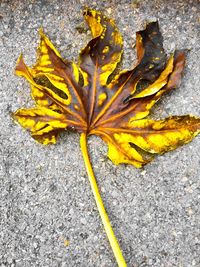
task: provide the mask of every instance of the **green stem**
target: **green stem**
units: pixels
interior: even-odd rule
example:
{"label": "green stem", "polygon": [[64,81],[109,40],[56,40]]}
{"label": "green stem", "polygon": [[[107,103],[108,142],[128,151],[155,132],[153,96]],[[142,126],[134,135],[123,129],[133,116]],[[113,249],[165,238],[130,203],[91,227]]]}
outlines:
{"label": "green stem", "polygon": [[125,260],[123,256],[116,237],[113,230],[107,214],[102,200],[94,174],[91,163],[89,158],[87,146],[87,137],[85,133],[82,133],[80,139],[80,144],[82,153],[86,168],[90,183],[91,187],[98,209],[100,215],[109,241],[113,252],[119,267],[127,267]]}

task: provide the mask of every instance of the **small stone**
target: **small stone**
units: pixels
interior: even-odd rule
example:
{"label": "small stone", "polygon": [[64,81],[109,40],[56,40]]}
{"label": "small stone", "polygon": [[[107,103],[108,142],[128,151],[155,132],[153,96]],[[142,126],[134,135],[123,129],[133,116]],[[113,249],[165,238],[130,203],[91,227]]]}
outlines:
{"label": "small stone", "polygon": [[80,180],[83,182],[87,181],[86,180],[86,178],[82,176],[81,175]]}
{"label": "small stone", "polygon": [[104,193],[105,193],[105,188],[103,187],[101,187],[101,192]]}
{"label": "small stone", "polygon": [[141,172],[141,174],[143,177],[146,173],[146,170],[145,170]]}
{"label": "small stone", "polygon": [[189,186],[185,188],[185,191],[189,193],[193,193],[193,189]]}
{"label": "small stone", "polygon": [[189,216],[193,215],[194,211],[193,212],[192,208],[188,208],[187,211],[187,212]]}
{"label": "small stone", "polygon": [[87,220],[85,218],[81,218],[80,221],[83,225],[87,224]]}
{"label": "small stone", "polygon": [[113,201],[113,205],[116,206],[117,205],[117,201]]}
{"label": "small stone", "polygon": [[112,9],[110,8],[108,8],[107,11],[108,14],[111,14],[112,13]]}
{"label": "small stone", "polygon": [[174,236],[177,237],[177,233],[174,229],[172,232],[173,237]]}
{"label": "small stone", "polygon": [[183,181],[181,182],[184,182],[188,181],[188,178],[185,176],[184,177],[183,176],[181,180]]}
{"label": "small stone", "polygon": [[191,11],[197,12],[197,8],[195,7],[190,8],[193,10]]}
{"label": "small stone", "polygon": [[34,249],[35,248],[39,247],[38,246],[38,245],[35,241],[33,244]]}
{"label": "small stone", "polygon": [[193,267],[194,266],[196,266],[196,261],[194,259],[192,262]]}

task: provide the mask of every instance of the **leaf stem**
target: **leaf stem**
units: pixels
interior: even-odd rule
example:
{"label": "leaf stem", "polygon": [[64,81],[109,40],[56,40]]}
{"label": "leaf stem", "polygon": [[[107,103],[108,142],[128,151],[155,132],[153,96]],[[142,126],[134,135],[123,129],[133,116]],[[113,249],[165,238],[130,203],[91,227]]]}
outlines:
{"label": "leaf stem", "polygon": [[89,158],[87,146],[87,135],[84,133],[82,133],[80,139],[80,144],[82,153],[86,168],[90,183],[91,187],[96,203],[100,215],[108,238],[114,255],[119,267],[127,267],[125,260],[123,256],[116,237],[113,230],[103,203],[98,187],[94,174],[91,163]]}

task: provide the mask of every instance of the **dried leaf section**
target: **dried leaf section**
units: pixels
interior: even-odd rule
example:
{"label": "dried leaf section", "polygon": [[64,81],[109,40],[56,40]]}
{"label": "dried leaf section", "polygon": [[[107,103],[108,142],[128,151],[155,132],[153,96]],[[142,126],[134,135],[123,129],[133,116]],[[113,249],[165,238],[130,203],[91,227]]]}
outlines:
{"label": "dried leaf section", "polygon": [[155,121],[147,118],[153,106],[163,95],[179,86],[185,63],[185,51],[176,51],[168,57],[163,48],[163,39],[157,22],[148,23],[146,29],[136,33],[137,62],[134,68],[130,70],[124,70],[116,74],[116,67],[121,60],[123,42],[122,37],[113,20],[106,17],[98,11],[86,9],[83,14],[92,34],[92,39],[85,48],[81,50],[78,64],[64,60],[46,35],[40,29],[40,43],[38,49],[37,63],[32,67],[26,66],[21,55],[18,61],[15,73],[24,77],[31,83],[31,94],[36,103],[35,107],[28,109],[20,109],[13,114],[14,119],[30,132],[34,139],[43,144],[51,144],[56,142],[57,135],[67,128],[89,135],[94,134],[100,136],[108,145],[108,157],[116,164],[129,163],[139,168],[153,159],[154,155],[163,153],[175,149],[179,146],[189,142],[200,132],[200,118],[191,115],[179,116],[174,116],[161,120]]}

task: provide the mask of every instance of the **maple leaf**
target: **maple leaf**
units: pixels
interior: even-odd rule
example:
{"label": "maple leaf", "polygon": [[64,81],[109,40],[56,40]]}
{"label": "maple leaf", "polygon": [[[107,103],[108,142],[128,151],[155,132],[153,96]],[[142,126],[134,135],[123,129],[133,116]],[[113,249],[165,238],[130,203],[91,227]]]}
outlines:
{"label": "maple leaf", "polygon": [[174,149],[192,140],[192,138],[200,132],[200,118],[190,115],[169,117],[163,120],[154,120],[147,118],[152,107],[163,95],[179,86],[185,63],[185,54],[183,50],[176,51],[168,57],[163,48],[163,39],[159,29],[158,22],[150,22],[145,29],[136,33],[137,64],[132,70],[125,70],[116,74],[116,68],[122,57],[122,37],[116,26],[114,21],[106,17],[98,11],[88,9],[84,10],[84,17],[90,28],[93,38],[80,53],[79,64],[64,60],[46,35],[40,30],[41,41],[39,45],[37,63],[32,67],[26,66],[21,55],[18,61],[15,73],[24,77],[31,83],[31,94],[36,103],[35,107],[27,109],[20,109],[13,114],[14,119],[30,132],[34,139],[43,144],[51,144],[56,142],[57,135],[66,128],[76,130],[81,133],[81,148],[94,195],[106,231],[114,253],[119,266],[127,266],[113,232],[100,195],[98,189],[89,159],[87,149],[86,136],[94,134],[100,136],[108,145],[108,156],[115,164],[124,163],[129,163],[137,167],[141,167],[152,160],[154,156]]}

